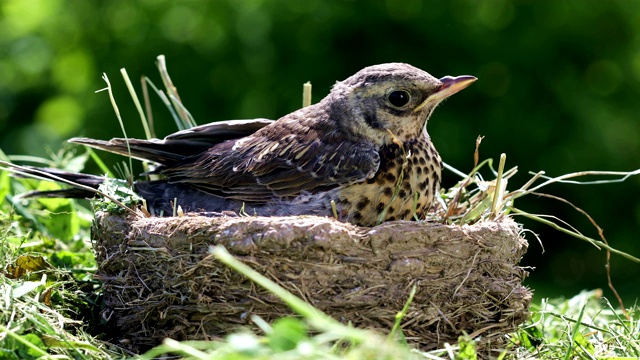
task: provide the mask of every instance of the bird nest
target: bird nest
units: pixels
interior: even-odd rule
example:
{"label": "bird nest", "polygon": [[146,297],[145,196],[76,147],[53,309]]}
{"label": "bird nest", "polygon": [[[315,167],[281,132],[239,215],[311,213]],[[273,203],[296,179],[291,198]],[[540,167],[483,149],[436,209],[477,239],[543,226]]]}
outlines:
{"label": "bird nest", "polygon": [[409,342],[425,350],[456,340],[464,333],[481,336],[480,346],[504,344],[506,336],[527,318],[532,292],[521,284],[527,272],[517,265],[527,248],[527,242],[521,236],[521,227],[508,217],[495,222],[482,221],[472,225],[445,225],[437,223],[396,221],[369,228],[364,228],[322,217],[211,217],[189,216],[166,218],[147,218],[97,213],[93,231],[98,263],[97,275],[103,283],[105,309],[103,314],[117,341],[134,351],[143,351],[159,343],[166,337],[177,339],[215,339],[244,326],[251,326],[251,315],[257,315],[268,321],[293,313],[278,298],[215,259],[210,253],[211,245],[222,245],[237,258],[337,320],[359,327],[390,331],[397,314],[403,307],[413,286],[417,286],[417,292],[402,323],[403,332]]}

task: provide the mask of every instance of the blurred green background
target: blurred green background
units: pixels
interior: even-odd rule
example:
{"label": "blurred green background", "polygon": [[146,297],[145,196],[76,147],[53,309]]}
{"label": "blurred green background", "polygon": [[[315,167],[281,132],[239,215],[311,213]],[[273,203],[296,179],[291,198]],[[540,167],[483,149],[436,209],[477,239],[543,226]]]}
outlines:
{"label": "blurred green background", "polygon": [[[530,179],[529,171],[545,170],[551,176],[582,170],[632,170],[640,168],[640,1],[507,1],[501,0],[405,1],[256,1],[222,0],[213,1],[113,0],[106,1],[4,0],[0,2],[0,148],[7,154],[45,155],[60,148],[66,138],[80,135],[104,139],[122,135],[106,93],[93,93],[105,86],[100,74],[108,74],[130,137],[145,136],[118,70],[124,66],[136,84],[141,75],[148,75],[161,86],[154,62],[159,53],[167,56],[169,72],[184,102],[199,124],[226,119],[264,117],[275,119],[300,107],[302,82],[312,81],[314,102],[326,95],[334,81],[346,78],[365,66],[386,62],[407,62],[437,76],[471,74],[480,80],[439,107],[428,128],[445,162],[465,172],[471,169],[476,136],[483,135],[481,159],[507,153],[507,167],[519,166],[519,174],[508,185],[512,191]],[[541,237],[545,252],[529,232],[530,249],[522,264],[536,267],[527,282],[539,296],[571,296],[581,290],[601,287],[612,300],[605,276],[605,253],[566,235],[522,218],[515,218]],[[614,247],[639,256],[640,178],[634,177],[623,183],[600,185],[554,185],[545,191],[564,197],[592,215]],[[526,211],[557,215],[595,239],[598,233],[583,216],[561,202],[529,196],[515,204]],[[632,303],[640,294],[640,266],[618,256],[612,256],[613,281],[627,302]],[[175,124],[155,96],[152,103],[159,137],[175,131]],[[448,172],[443,185],[450,186],[458,179]]]}

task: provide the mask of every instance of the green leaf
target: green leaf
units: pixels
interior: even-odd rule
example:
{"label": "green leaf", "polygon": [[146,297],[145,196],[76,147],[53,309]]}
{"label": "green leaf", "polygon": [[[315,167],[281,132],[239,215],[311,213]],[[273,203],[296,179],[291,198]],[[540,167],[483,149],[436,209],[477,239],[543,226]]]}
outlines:
{"label": "green leaf", "polygon": [[[47,198],[38,200],[49,212],[48,216],[43,216],[39,219],[41,224],[45,227],[48,234],[53,237],[63,240],[70,240],[80,230],[80,224],[74,204],[74,201],[62,198],[58,199],[52,198]],[[50,184],[46,186],[38,185],[38,190],[56,190],[59,186],[49,186],[54,183],[42,182],[40,184]]]}
{"label": "green leaf", "polygon": [[518,332],[520,344],[528,349],[534,349],[544,341],[544,335],[538,327],[534,326],[530,326],[525,328]]}
{"label": "green leaf", "polygon": [[[69,199],[61,198],[38,198],[38,202],[44,206],[44,207],[50,211],[52,211],[69,203],[70,201]],[[35,190],[40,191],[45,191],[58,190],[63,188],[58,184],[53,182],[47,181],[39,181]]]}
{"label": "green leaf", "polygon": [[42,256],[38,256],[34,255],[25,254],[18,257],[13,264],[7,265],[6,270],[7,277],[16,279],[21,277],[28,273],[30,273],[47,269],[51,267]]}
{"label": "green leaf", "polygon": [[458,340],[458,344],[460,348],[459,354],[456,357],[457,360],[477,360],[477,354],[473,340],[466,336],[460,336]]}
{"label": "green leaf", "polygon": [[14,349],[0,348],[0,359],[7,360],[21,360],[17,355]]}
{"label": "green leaf", "polygon": [[298,319],[289,317],[285,318],[281,318],[275,321],[272,326],[273,332],[268,336],[270,348],[276,351],[288,351],[296,348],[299,342],[307,339],[307,325]]}
{"label": "green leaf", "polygon": [[23,340],[25,340],[33,345],[31,347],[24,344],[20,344],[18,348],[18,352],[19,356],[21,356],[26,359],[30,359],[37,358],[42,356],[42,351],[38,351],[38,349],[47,350],[42,340],[37,335],[30,333],[32,334],[26,334],[21,336]]}
{"label": "green leaf", "polygon": [[91,267],[95,265],[95,261],[92,253],[88,252],[77,253],[75,252],[64,250],[60,250],[53,254],[50,259],[52,265],[59,268]]}

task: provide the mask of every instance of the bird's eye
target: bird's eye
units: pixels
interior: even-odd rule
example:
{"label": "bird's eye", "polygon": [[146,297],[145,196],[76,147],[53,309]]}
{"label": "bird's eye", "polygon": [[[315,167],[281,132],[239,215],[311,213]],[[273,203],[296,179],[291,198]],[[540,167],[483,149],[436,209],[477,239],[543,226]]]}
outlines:
{"label": "bird's eye", "polygon": [[404,106],[410,102],[411,98],[410,93],[404,90],[397,90],[389,93],[387,96],[389,103],[395,107],[399,108]]}

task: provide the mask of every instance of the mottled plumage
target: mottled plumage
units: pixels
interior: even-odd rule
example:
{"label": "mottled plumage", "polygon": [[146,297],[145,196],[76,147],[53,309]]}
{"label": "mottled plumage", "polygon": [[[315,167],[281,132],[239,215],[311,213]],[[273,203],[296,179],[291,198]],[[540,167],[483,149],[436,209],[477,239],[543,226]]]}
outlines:
{"label": "mottled plumage", "polygon": [[[173,134],[162,140],[129,140],[130,153],[135,158],[156,162],[160,166],[153,172],[164,176],[165,180],[137,182],[134,188],[156,212],[172,213],[174,198],[185,211],[219,212],[244,210],[249,214],[266,215],[295,215],[306,214],[332,216],[331,201],[334,201],[339,219],[364,226],[371,226],[386,220],[411,219],[416,212],[420,215],[430,207],[438,190],[441,172],[441,160],[426,131],[426,123],[434,108],[445,98],[469,85],[475,78],[471,76],[436,78],[415,67],[400,62],[367,67],[345,80],[334,85],[329,95],[316,104],[291,113],[274,122],[262,119],[212,123]],[[125,155],[130,154],[124,139],[104,141],[75,137],[69,141]]]}

